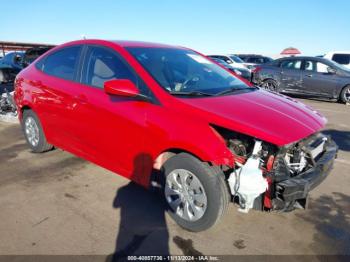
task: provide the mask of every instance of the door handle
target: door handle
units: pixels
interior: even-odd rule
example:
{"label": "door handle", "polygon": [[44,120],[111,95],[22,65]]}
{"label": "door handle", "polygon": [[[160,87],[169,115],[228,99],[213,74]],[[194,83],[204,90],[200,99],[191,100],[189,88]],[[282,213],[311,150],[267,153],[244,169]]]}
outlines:
{"label": "door handle", "polygon": [[310,78],[313,77],[313,76],[314,75],[310,74],[305,75]]}

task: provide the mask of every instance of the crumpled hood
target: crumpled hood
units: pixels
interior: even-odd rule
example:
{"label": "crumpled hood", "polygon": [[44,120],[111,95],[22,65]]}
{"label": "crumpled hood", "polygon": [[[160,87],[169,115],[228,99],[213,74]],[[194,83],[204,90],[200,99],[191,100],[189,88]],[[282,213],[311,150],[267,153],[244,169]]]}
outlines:
{"label": "crumpled hood", "polygon": [[234,94],[225,96],[181,99],[181,101],[189,105],[198,109],[197,112],[210,123],[261,139],[279,146],[285,145],[302,139],[318,131],[325,126],[327,119],[310,107],[303,104],[295,100],[282,95],[272,93],[262,90],[239,94]]}

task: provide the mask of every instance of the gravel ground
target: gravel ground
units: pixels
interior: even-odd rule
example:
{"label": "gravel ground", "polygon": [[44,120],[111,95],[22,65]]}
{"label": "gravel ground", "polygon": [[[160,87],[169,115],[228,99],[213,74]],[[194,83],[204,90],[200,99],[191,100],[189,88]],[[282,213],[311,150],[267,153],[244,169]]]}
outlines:
{"label": "gravel ground", "polygon": [[272,254],[277,255],[294,254],[350,254],[350,106],[330,102],[310,100],[301,100],[327,116],[329,120],[325,132],[331,135],[339,145],[340,150],[334,169],[326,180],[310,194],[309,209],[296,211],[291,213],[264,213],[252,211],[247,214],[238,213],[236,206],[231,205],[226,215],[218,225],[208,231],[200,233],[189,233],[178,227],[165,212],[155,195],[106,170],[87,162],[59,149],[43,154],[32,154],[25,143],[19,124],[0,122],[0,255],[26,255],[30,254],[53,255],[76,255],[81,254],[90,255],[131,254],[164,254],[181,255],[202,254],[206,255],[227,254],[241,255],[248,254]]}

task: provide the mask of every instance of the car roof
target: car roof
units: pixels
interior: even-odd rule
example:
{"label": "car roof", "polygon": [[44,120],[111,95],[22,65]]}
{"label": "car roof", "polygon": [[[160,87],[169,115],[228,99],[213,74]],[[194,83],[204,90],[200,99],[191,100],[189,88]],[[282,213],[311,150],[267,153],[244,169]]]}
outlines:
{"label": "car roof", "polygon": [[300,59],[304,60],[308,59],[312,60],[325,61],[325,60],[328,61],[330,60],[323,57],[309,56],[291,56],[289,57],[285,57],[277,59],[280,60],[302,60]]}
{"label": "car roof", "polygon": [[79,40],[73,41],[63,44],[63,46],[75,44],[101,44],[106,43],[113,44],[117,45],[121,47],[137,47],[156,48],[168,48],[187,49],[184,47],[176,46],[158,43],[146,42],[138,41],[118,40],[112,40],[92,39],[85,39],[83,40]]}
{"label": "car roof", "polygon": [[265,57],[267,56],[256,54],[233,54],[231,55],[246,57]]}

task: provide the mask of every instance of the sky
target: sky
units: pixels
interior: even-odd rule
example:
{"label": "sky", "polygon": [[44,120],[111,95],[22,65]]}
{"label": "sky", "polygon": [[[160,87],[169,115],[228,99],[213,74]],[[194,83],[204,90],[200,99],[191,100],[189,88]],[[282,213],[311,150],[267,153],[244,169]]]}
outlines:
{"label": "sky", "polygon": [[206,54],[253,53],[274,55],[280,53],[283,49],[291,46],[298,48],[304,55],[321,55],[333,50],[350,50],[350,1],[346,0],[196,0],[69,0],[3,0],[0,6],[0,41],[13,41],[34,42],[58,44],[82,38],[114,39],[148,41],[184,46],[191,48]]}

